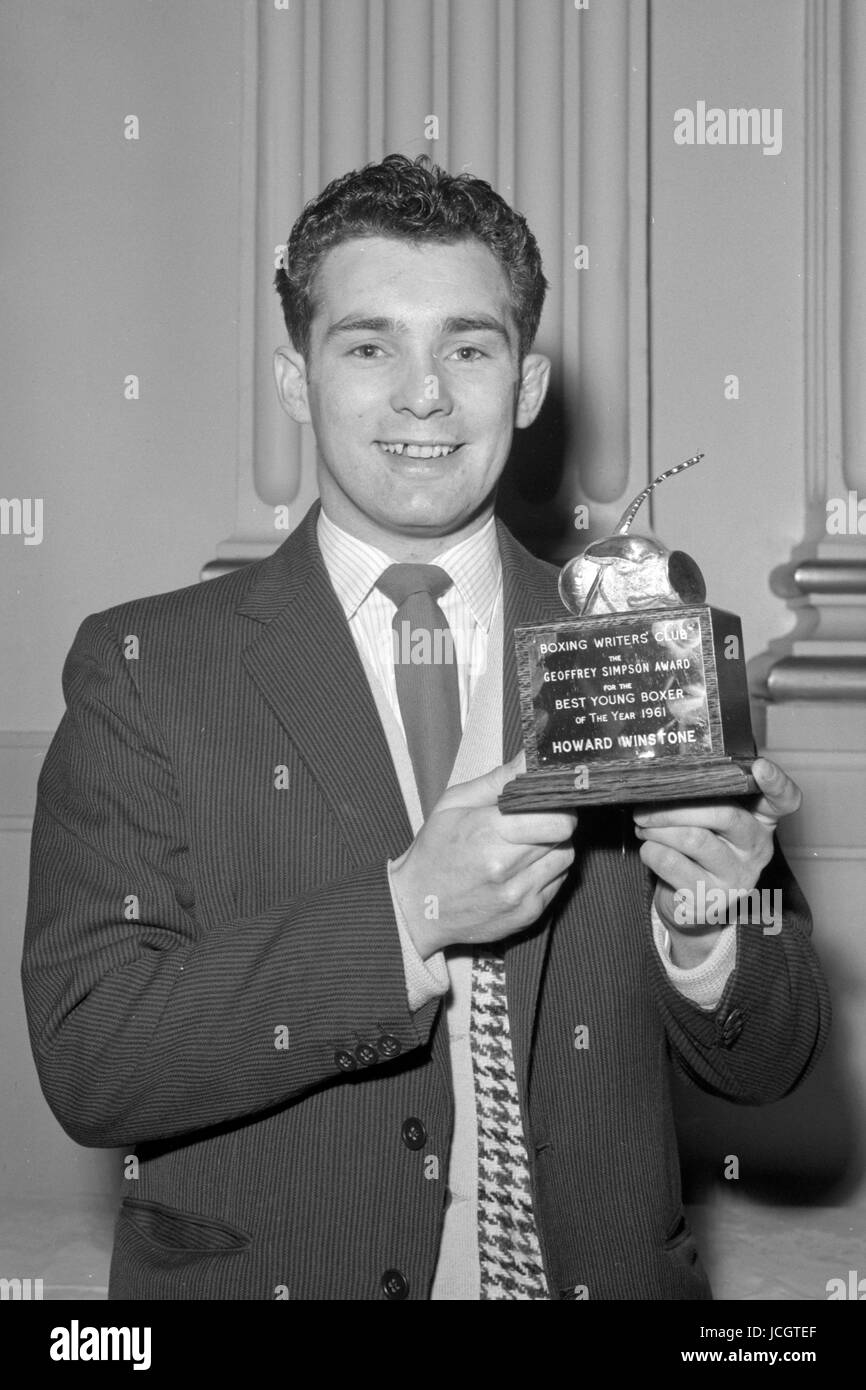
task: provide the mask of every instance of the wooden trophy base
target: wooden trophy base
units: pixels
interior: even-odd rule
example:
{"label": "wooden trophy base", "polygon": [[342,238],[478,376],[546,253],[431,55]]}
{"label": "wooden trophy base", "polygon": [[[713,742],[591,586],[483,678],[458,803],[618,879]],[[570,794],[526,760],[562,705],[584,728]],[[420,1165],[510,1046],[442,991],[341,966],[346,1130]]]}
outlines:
{"label": "wooden trophy base", "polygon": [[633,762],[618,764],[593,763],[589,769],[551,769],[525,773],[506,785],[498,799],[499,809],[504,813],[572,809],[595,806],[737,798],[755,794],[760,790],[750,771],[751,763],[730,758],[692,759],[673,765],[668,761],[643,768]]}

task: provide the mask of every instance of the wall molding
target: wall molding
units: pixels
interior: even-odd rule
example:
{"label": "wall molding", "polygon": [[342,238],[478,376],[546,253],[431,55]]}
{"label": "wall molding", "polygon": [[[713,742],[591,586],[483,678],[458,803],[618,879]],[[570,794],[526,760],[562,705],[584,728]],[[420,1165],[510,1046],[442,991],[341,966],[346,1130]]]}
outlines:
{"label": "wall molding", "polygon": [[866,700],[866,536],[827,534],[827,501],[846,498],[858,485],[866,491],[862,430],[866,421],[860,377],[865,341],[866,276],[861,263],[862,218],[866,213],[866,162],[860,137],[866,106],[862,83],[862,63],[866,57],[866,11],[862,5],[842,5],[839,0],[812,0],[805,8],[804,305],[805,335],[804,426],[805,441],[804,540],[795,548],[787,575],[777,577],[776,592],[788,599],[797,627],[754,663],[755,687],[772,701],[861,701]]}
{"label": "wall molding", "polygon": [[[592,536],[610,530],[626,501],[649,477],[648,215],[648,0],[584,9],[535,0],[358,0],[349,7],[326,0],[298,0],[286,11],[244,0],[242,169],[240,182],[241,270],[239,285],[240,406],[234,534],[219,543],[204,577],[271,552],[284,535],[274,531],[274,506],[288,504],[292,529],[317,495],[313,435],[289,420],[276,401],[271,368],[273,349],[286,338],[273,281],[274,255],[304,204],[337,174],[394,150],[431,156],[455,172],[465,168],[489,180],[527,216],[540,242],[551,289],[537,346],[554,358],[554,389],[545,427],[532,440],[535,453],[543,453],[548,437],[563,474],[543,496],[518,500],[530,534],[546,535],[549,552],[571,553],[590,537],[572,530],[574,506],[589,504]],[[576,246],[589,246],[590,269],[575,267]],[[438,138],[426,139],[425,124],[431,115],[439,120]]]}

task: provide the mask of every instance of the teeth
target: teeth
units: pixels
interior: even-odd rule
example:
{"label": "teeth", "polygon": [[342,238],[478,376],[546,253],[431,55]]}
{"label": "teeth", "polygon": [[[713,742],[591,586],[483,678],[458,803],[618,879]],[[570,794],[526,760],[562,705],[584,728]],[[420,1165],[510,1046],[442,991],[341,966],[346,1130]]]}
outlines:
{"label": "teeth", "polygon": [[419,459],[433,459],[450,455],[455,451],[456,446],[433,445],[429,446],[401,442],[394,444],[387,444],[383,443],[379,446],[386,452],[402,456],[405,452],[406,456]]}

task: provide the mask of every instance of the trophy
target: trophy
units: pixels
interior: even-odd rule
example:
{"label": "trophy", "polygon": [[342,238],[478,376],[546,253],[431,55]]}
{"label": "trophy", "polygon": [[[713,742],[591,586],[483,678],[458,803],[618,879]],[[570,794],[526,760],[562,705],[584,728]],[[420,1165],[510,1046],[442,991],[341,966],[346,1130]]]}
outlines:
{"label": "trophy", "polygon": [[661,474],[630,502],[613,533],[591,544],[562,568],[558,589],[569,619],[515,630],[518,680],[527,771],[505,787],[498,801],[502,812],[744,796],[759,790],[749,768],[755,757],[740,621],[734,614],[705,605],[706,587],[697,563],[682,551],[670,551],[654,539],[630,533],[631,524],[645,498],[664,481],[699,462],[700,453]]}

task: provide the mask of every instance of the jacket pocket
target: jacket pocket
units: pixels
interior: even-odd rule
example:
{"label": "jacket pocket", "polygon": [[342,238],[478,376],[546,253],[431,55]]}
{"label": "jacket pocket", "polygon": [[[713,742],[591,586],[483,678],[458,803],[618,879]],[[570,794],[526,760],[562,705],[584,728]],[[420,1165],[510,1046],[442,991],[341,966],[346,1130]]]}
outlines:
{"label": "jacket pocket", "polygon": [[126,1197],[121,1205],[120,1218],[140,1236],[163,1251],[181,1254],[224,1254],[246,1249],[251,1245],[251,1235],[219,1219],[186,1212],[152,1201]]}

